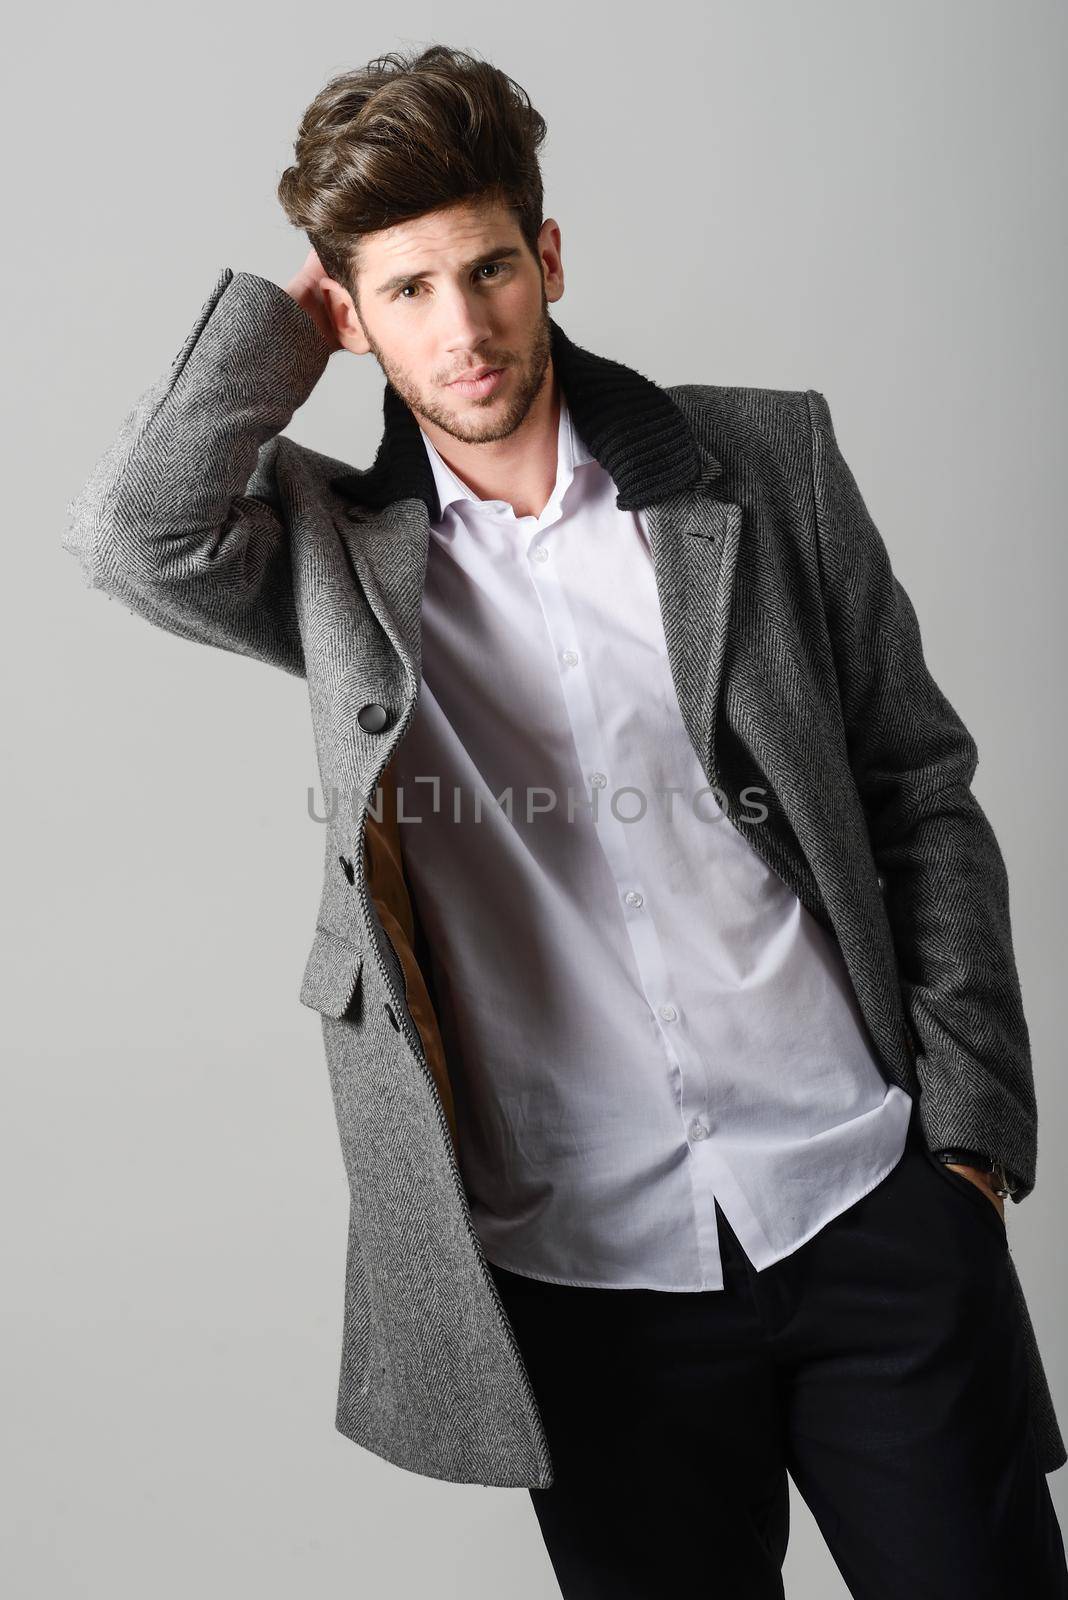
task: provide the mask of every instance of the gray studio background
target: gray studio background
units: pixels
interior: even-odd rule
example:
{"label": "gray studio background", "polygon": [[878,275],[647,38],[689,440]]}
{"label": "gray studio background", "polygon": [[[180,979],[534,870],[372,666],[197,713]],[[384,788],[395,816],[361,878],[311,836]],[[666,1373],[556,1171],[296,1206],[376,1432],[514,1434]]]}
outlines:
{"label": "gray studio background", "polygon": [[[287,282],[307,252],[273,197],[302,109],[329,76],[385,50],[437,41],[476,49],[519,79],[548,120],[546,210],[561,224],[567,291],[553,313],[570,336],[657,379],[822,389],[843,447],[919,614],[930,667],[979,742],[978,792],[1006,856],[1041,1115],[1037,1190],[1007,1221],[1061,1417],[1068,1430],[1064,918],[1065,86],[1066,9],[1053,1],[885,0],[625,5],[286,5],[56,6],[21,13],[3,71],[6,136],[4,695],[4,978],[2,1587],[13,1597],[329,1596],[549,1600],[558,1593],[526,1492],[437,1483],[390,1466],[333,1431],[348,1203],[317,1016],[296,1000],[320,891],[321,835],[305,808],[317,775],[305,685],[251,661],[163,634],[83,584],[77,562],[60,549],[65,505],[139,393],[168,366],[223,265]],[[339,353],[288,431],[301,442],[366,466],[378,441],[382,378],[372,361]],[[790,1600],[836,1600],[847,1593],[797,1492],[786,1575]],[[1049,1480],[1064,1522],[1068,1472]],[[716,1550],[708,1549],[708,1596],[716,1595]]]}

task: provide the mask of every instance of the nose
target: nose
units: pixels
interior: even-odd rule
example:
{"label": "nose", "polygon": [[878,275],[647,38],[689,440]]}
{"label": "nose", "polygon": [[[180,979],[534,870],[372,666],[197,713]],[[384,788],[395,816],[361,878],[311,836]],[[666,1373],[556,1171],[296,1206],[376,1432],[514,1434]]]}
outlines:
{"label": "nose", "polygon": [[446,334],[443,347],[454,370],[463,366],[478,364],[480,348],[488,343],[492,336],[491,324],[484,305],[476,296],[457,291],[445,312]]}

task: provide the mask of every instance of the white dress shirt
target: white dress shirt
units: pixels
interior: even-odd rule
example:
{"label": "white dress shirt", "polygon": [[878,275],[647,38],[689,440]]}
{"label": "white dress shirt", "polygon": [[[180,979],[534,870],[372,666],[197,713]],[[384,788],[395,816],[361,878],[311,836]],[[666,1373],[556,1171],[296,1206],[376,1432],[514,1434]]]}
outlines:
{"label": "white dress shirt", "polygon": [[395,757],[404,863],[431,952],[431,972],[456,1109],[460,1164],[475,1226],[489,1260],[512,1271],[567,1284],[686,1291],[722,1288],[714,1198],[758,1270],[788,1254],[881,1181],[902,1155],[913,1100],[883,1076],[837,944],[719,810],[686,732],[672,682],[644,514],[617,509],[615,483],[579,439],[562,396],[555,489],[540,516],[517,517],[506,501],[478,499],[451,470],[423,432],[440,497],[441,519],[432,525],[422,612],[422,685],[412,723]]}

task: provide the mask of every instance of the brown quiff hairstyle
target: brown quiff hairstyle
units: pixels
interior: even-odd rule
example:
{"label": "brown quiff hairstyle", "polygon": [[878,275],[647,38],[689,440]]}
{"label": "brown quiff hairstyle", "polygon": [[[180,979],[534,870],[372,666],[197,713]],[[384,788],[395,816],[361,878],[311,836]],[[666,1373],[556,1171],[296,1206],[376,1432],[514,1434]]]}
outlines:
{"label": "brown quiff hairstyle", "polygon": [[547,126],[524,90],[501,70],[467,52],[435,44],[419,52],[389,52],[330,80],[303,113],[294,147],[295,161],[283,171],[276,193],[290,222],[306,233],[327,274],[354,294],[360,237],[457,202],[476,198],[508,205],[533,256],[538,256],[537,238],[542,222],[543,190],[538,154]]}

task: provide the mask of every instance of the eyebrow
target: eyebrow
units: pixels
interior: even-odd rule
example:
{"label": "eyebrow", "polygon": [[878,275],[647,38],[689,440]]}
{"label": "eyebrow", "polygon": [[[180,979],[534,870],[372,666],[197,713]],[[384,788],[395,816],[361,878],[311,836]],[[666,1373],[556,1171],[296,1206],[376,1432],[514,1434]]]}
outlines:
{"label": "eyebrow", "polygon": [[[462,264],[461,271],[469,272],[482,265],[490,264],[498,260],[514,258],[521,254],[520,248],[513,245],[502,245]],[[434,275],[431,268],[425,268],[393,276],[375,290],[376,296],[383,296],[420,278]]]}

